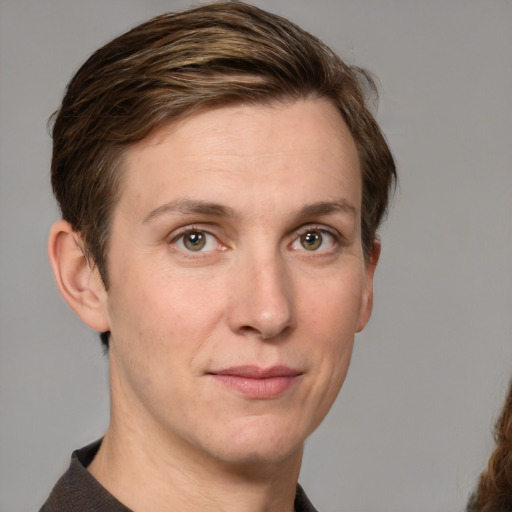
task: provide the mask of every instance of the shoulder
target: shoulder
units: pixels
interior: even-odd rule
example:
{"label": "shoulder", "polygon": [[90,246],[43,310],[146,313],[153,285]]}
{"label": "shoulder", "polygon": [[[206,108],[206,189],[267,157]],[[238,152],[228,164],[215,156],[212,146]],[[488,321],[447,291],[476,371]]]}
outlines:
{"label": "shoulder", "polygon": [[294,508],[296,512],[318,512],[316,508],[312,504],[301,486],[297,484],[297,487]]}
{"label": "shoulder", "polygon": [[132,512],[123,505],[102,486],[86,469],[96,454],[101,444],[101,439],[73,453],[70,465],[68,469],[57,482],[47,500],[42,507],[39,512],[74,512]]}

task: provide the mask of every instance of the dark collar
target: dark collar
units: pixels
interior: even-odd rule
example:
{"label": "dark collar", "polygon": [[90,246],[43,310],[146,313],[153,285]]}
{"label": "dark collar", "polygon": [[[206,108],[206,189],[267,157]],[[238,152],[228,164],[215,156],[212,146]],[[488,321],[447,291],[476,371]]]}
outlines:
{"label": "dark collar", "polygon": [[[101,439],[81,449],[74,451],[72,456],[70,465],[67,471],[59,480],[52,491],[48,499],[40,510],[40,512],[85,512],[133,512],[120,502],[112,495],[85,469],[92,461],[98,451],[101,444]],[[301,486],[297,485],[295,501],[295,512],[317,512],[307,497]]]}

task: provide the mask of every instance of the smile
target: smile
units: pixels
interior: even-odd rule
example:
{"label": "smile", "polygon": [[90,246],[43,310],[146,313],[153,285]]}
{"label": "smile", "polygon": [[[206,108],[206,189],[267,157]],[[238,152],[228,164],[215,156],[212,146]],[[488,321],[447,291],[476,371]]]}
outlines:
{"label": "smile", "polygon": [[282,394],[295,385],[303,374],[301,371],[283,366],[278,366],[265,369],[253,366],[240,366],[207,373],[215,379],[215,380],[231,390],[237,392],[250,399],[268,399],[275,398]]}

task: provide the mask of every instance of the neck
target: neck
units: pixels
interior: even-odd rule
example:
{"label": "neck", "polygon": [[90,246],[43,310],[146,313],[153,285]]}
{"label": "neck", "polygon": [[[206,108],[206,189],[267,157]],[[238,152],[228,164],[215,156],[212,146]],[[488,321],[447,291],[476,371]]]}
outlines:
{"label": "neck", "polygon": [[292,511],[300,466],[301,453],[275,464],[253,463],[238,464],[221,462],[213,464],[204,460],[203,464],[197,464],[193,457],[184,458],[179,456],[180,449],[171,454],[166,450],[156,446],[147,438],[143,441],[125,438],[109,427],[98,453],[88,469],[101,484],[121,502],[135,512],[179,510],[195,511],[250,512]]}
{"label": "neck", "polygon": [[141,424],[139,411],[133,408],[121,408],[112,400],[111,423],[97,455],[88,468],[89,472],[118,500],[135,512],[161,512],[170,510],[238,512],[292,512],[302,456],[302,448],[279,461],[224,461],[210,455],[182,439],[161,431],[150,421]]}

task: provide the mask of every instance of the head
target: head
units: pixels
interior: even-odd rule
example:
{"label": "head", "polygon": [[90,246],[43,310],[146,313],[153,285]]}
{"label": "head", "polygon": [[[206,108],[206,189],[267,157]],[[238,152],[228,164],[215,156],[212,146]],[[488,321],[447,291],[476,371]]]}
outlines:
{"label": "head", "polygon": [[317,39],[281,18],[240,2],[210,4],[180,13],[162,15],[122,35],[93,54],[72,80],[55,120],[52,182],[63,216],[50,235],[50,254],[60,291],[83,320],[98,332],[109,332],[112,423],[143,434],[140,443],[160,439],[156,452],[169,443],[201,461],[275,461],[298,455],[303,442],[325,416],[336,397],[347,373],[355,333],[363,328],[371,314],[373,276],[380,248],[375,232],[385,212],[395,173],[393,158],[364,98],[374,85],[366,73],[345,63]]}
{"label": "head", "polygon": [[[377,95],[374,82],[368,73],[354,66],[347,65],[319,40],[287,20],[243,3],[232,2],[211,4],[187,11],[161,15],[118,37],[94,53],[79,70],[69,84],[60,109],[54,115],[52,173],[52,186],[64,219],[79,233],[85,256],[97,267],[105,287],[109,287],[108,253],[112,214],[122,189],[124,156],[127,149],[145,138],[159,126],[186,118],[206,109],[237,104],[263,104],[309,98],[323,98],[331,102],[347,124],[358,150],[362,179],[361,229],[364,255],[368,258],[379,225],[387,209],[389,192],[395,178],[395,167],[391,153],[379,128],[368,107],[368,96]],[[108,335],[103,335],[101,340],[108,345]]]}

